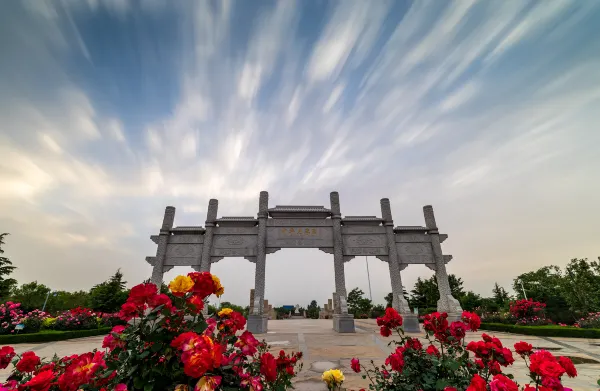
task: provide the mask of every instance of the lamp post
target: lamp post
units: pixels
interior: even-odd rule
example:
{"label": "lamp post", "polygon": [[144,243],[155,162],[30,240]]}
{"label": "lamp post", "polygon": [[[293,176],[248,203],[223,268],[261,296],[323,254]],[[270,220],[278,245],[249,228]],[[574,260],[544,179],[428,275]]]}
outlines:
{"label": "lamp post", "polygon": [[371,288],[370,275],[369,273],[368,260],[366,255],[365,258],[367,272],[369,288],[370,299],[372,303],[372,293]]}
{"label": "lamp post", "polygon": [[53,296],[56,296],[56,292],[53,292],[53,294],[50,290],[47,294],[43,305],[42,312],[44,312],[50,295],[52,293]]}
{"label": "lamp post", "polygon": [[518,279],[519,283],[521,286],[524,296],[524,297],[527,301],[527,297],[526,292],[524,288],[524,286],[521,279]]}

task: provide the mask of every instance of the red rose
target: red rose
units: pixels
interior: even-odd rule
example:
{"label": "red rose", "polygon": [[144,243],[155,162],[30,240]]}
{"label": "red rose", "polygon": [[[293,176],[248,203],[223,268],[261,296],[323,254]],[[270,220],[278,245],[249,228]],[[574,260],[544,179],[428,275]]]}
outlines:
{"label": "red rose", "polygon": [[407,341],[404,346],[407,348],[413,349],[416,350],[422,350],[422,345],[419,339],[417,338],[408,338]]}
{"label": "red rose", "polygon": [[443,391],[456,391],[458,390],[454,387],[446,386],[448,387],[445,387]]}
{"label": "red rose", "polygon": [[467,312],[468,311],[463,311],[462,315],[462,319],[468,326],[471,331],[477,331],[479,328],[481,324],[481,320],[479,316],[475,313]]}
{"label": "red rose", "polygon": [[35,391],[47,391],[50,387],[55,376],[51,370],[47,370],[39,373],[30,380],[23,385],[26,387],[30,387],[30,390]]}
{"label": "red rose", "polygon": [[403,350],[401,348],[397,348],[396,351],[386,358],[385,363],[385,365],[390,365],[392,369],[399,372],[402,371],[404,364]]}
{"label": "red rose", "polygon": [[539,371],[538,373],[544,377],[555,378],[559,378],[566,371],[558,362],[552,361],[543,361],[539,366]]}
{"label": "red rose", "polygon": [[120,311],[118,315],[120,319],[125,320],[123,321],[128,321],[135,317],[138,317],[140,314],[140,309],[135,303],[131,302],[127,302],[122,305],[122,306]]}
{"label": "red rose", "polygon": [[277,378],[276,361],[274,357],[271,353],[267,352],[260,357],[260,372],[264,375],[266,380],[270,382],[274,382]]}
{"label": "red rose", "polygon": [[352,370],[356,373],[359,373],[361,370],[360,363],[358,359],[356,358],[352,358],[351,361],[351,366]]}
{"label": "red rose", "polygon": [[460,340],[465,337],[467,329],[467,325],[466,325],[462,322],[458,321],[454,321],[450,326],[450,333],[452,336],[458,340]]}
{"label": "red rose", "polygon": [[514,348],[516,353],[522,356],[527,355],[527,356],[531,354],[532,352],[533,346],[527,342],[521,341],[514,344]]}
{"label": "red rose", "polygon": [[518,387],[516,383],[509,378],[501,374],[498,374],[493,377],[493,379],[490,383],[490,391],[518,391]]}
{"label": "red rose", "polygon": [[472,379],[470,384],[466,391],[487,391],[487,387],[486,382],[480,375],[476,374],[475,374]]}
{"label": "red rose", "polygon": [[158,294],[160,295],[155,295],[150,298],[148,303],[151,308],[155,308],[161,305],[164,305],[164,308],[168,309],[170,311],[172,307],[172,303],[170,298],[165,294]]}
{"label": "red rose", "polygon": [[544,350],[540,350],[530,355],[530,371],[541,375],[540,369],[540,365],[544,362],[549,361],[556,361],[556,358],[549,352]]}
{"label": "red rose", "polygon": [[567,357],[562,356],[558,358],[558,360],[559,364],[564,368],[568,376],[573,378],[577,376],[577,371],[572,361]]}
{"label": "red rose", "polygon": [[384,326],[383,325],[380,329],[380,335],[384,337],[389,337],[391,334],[391,330],[388,328]]}
{"label": "red rose", "polygon": [[430,355],[434,355],[439,357],[440,355],[440,353],[438,349],[433,345],[429,345],[427,349],[426,348],[426,353]]}
{"label": "red rose", "polygon": [[293,366],[288,366],[287,368],[286,366],[286,371],[288,375],[293,376],[294,376],[294,370]]}
{"label": "red rose", "polygon": [[151,298],[157,294],[157,288],[155,284],[149,283],[140,284],[132,288],[129,295],[127,301],[135,304],[139,306],[143,305],[149,302]]}
{"label": "red rose", "polygon": [[203,299],[196,295],[191,295],[186,301],[186,302],[190,307],[190,312],[194,314],[197,314],[201,312],[204,307],[204,304]]}
{"label": "red rose", "polygon": [[9,365],[16,354],[15,353],[14,349],[10,346],[3,346],[0,350],[0,369],[5,369]]}
{"label": "red rose", "polygon": [[34,371],[36,366],[40,364],[40,359],[33,351],[28,351],[22,354],[20,361],[16,365],[17,370],[21,372],[30,372]]}
{"label": "red rose", "polygon": [[198,295],[202,300],[215,292],[215,288],[214,281],[211,274],[208,272],[192,272],[187,274],[194,282],[193,292]]}

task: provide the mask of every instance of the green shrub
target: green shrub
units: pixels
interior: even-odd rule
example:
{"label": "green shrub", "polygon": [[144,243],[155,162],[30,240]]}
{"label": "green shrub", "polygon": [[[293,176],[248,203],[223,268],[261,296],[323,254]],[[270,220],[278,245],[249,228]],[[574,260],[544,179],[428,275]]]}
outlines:
{"label": "green shrub", "polygon": [[99,328],[101,329],[66,331],[58,331],[50,330],[37,333],[8,335],[0,335],[0,345],[11,345],[21,343],[29,343],[46,342],[64,340],[76,338],[80,338],[108,334],[112,328]]}
{"label": "green shrub", "polygon": [[486,330],[504,332],[527,335],[539,336],[558,337],[589,338],[600,338],[600,329],[585,329],[573,327],[552,325],[548,326],[523,326],[495,323],[481,323],[481,330]]}

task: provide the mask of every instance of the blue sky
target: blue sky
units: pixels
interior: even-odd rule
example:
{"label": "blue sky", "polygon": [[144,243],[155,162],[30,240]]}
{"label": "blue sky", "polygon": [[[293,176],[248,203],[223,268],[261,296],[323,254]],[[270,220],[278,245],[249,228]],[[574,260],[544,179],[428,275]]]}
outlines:
{"label": "blue sky", "polygon": [[[0,229],[11,233],[5,251],[19,268],[15,276],[22,282],[37,280],[58,289],[87,289],[121,267],[131,285],[151,275],[144,258],[156,250],[148,236],[157,233],[165,205],[177,206],[176,225],[203,225],[209,197],[220,199],[220,215],[255,215],[260,190],[269,190],[272,204],[328,204],[329,191],[339,190],[343,215],[379,215],[379,198],[390,197],[396,225],[422,224],[421,206],[433,203],[441,230],[449,234],[444,250],[455,257],[448,270],[464,278],[466,288],[488,295],[494,282],[508,287],[515,275],[548,264],[564,265],[571,258],[600,256],[597,236],[599,175],[600,39],[600,4],[593,1],[459,1],[455,2],[271,1],[38,1],[4,2],[0,18]],[[286,250],[268,256],[266,297],[276,304],[324,302],[333,290],[333,259],[317,250]],[[244,303],[254,280],[254,265],[242,259],[226,259],[212,266],[229,289],[223,299]],[[370,258],[374,301],[382,302],[390,287],[387,265]],[[346,263],[347,287],[368,290],[363,258]],[[418,276],[430,277],[430,269],[413,265],[402,273],[409,290]]]}

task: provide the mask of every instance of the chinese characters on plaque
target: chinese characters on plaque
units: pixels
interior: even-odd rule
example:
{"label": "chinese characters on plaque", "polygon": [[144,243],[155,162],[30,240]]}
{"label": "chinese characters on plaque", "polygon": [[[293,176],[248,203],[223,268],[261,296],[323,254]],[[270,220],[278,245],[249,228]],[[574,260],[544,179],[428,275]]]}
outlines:
{"label": "chinese characters on plaque", "polygon": [[318,228],[306,228],[302,227],[294,228],[288,228],[284,227],[280,229],[280,236],[285,237],[305,237],[318,236],[319,234]]}

